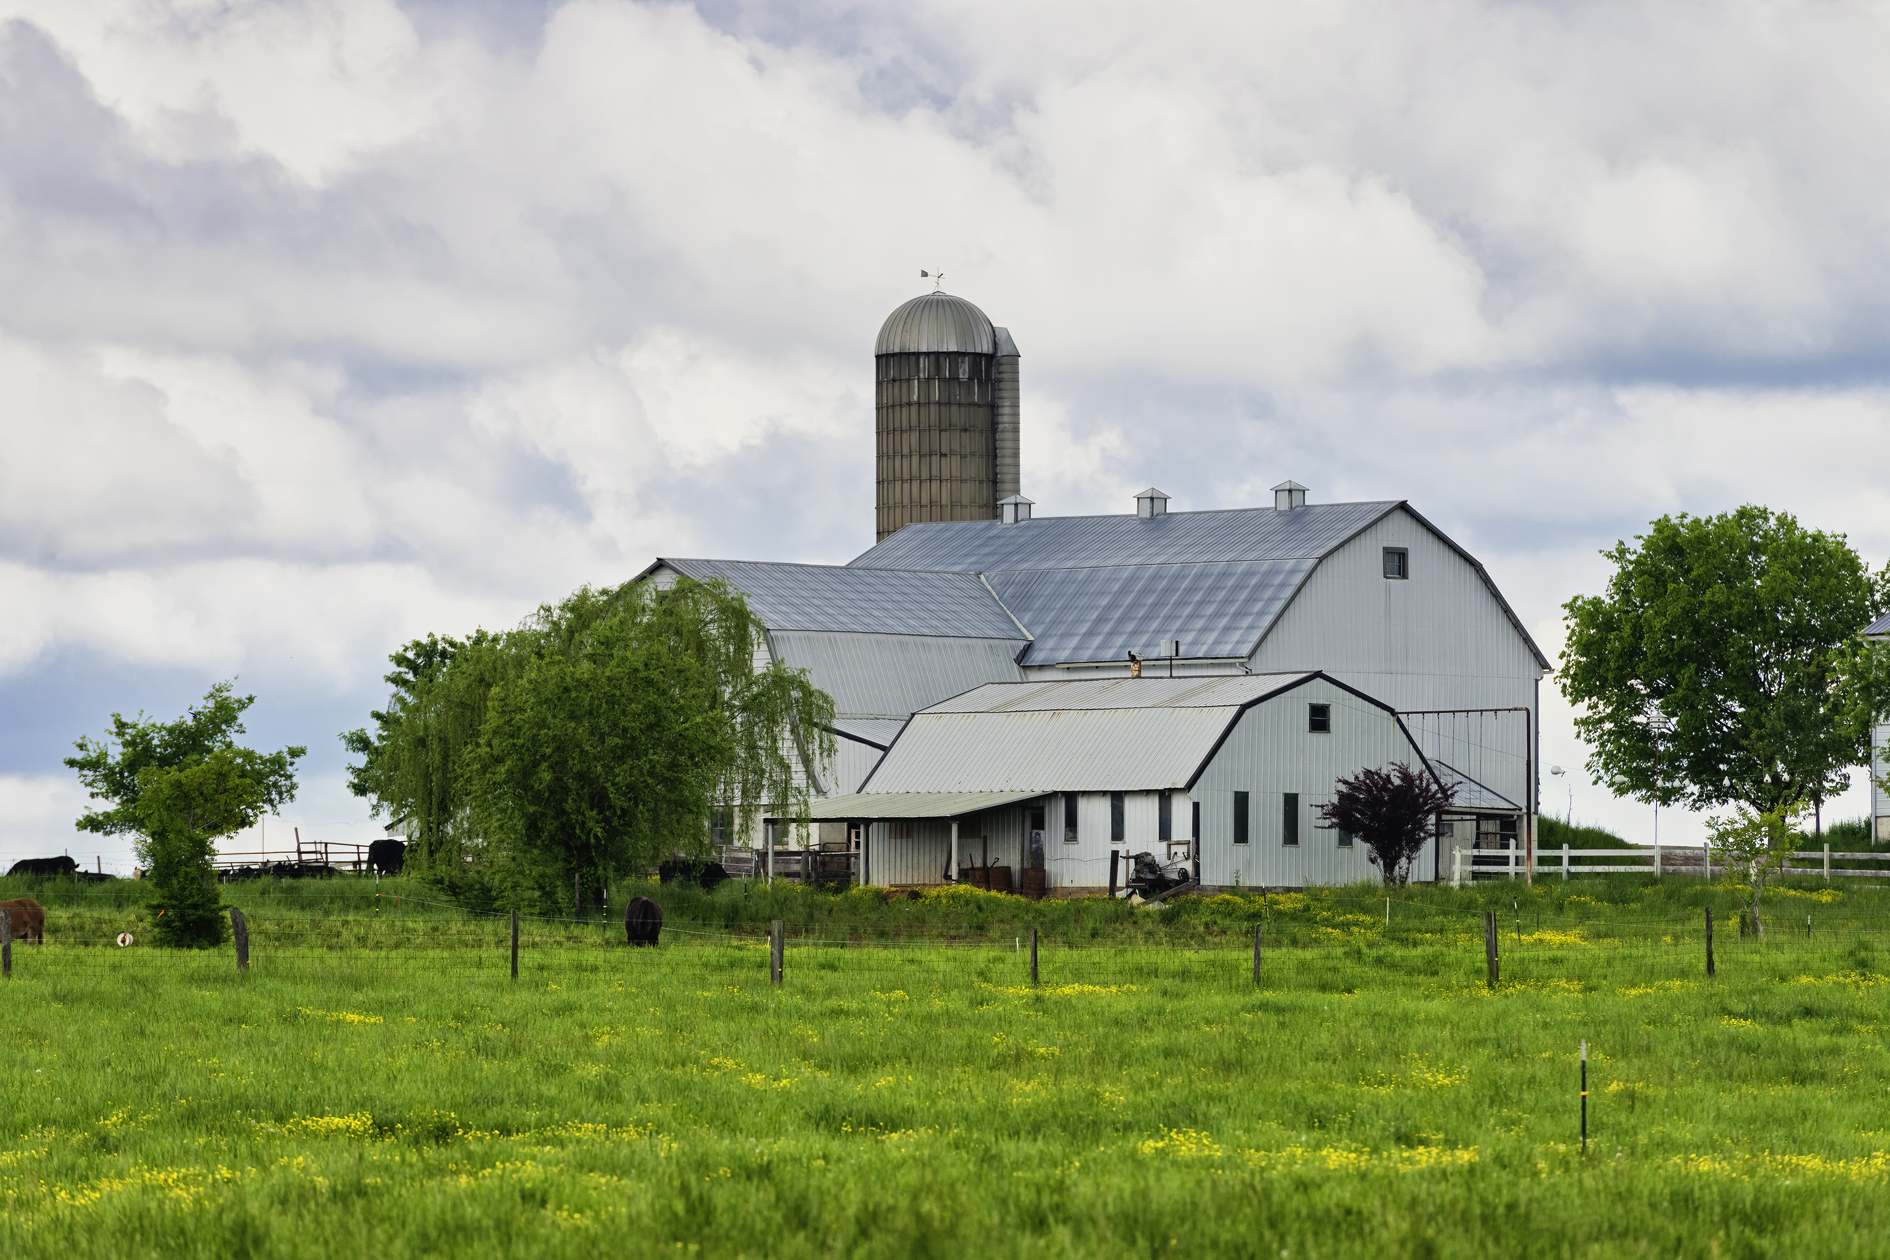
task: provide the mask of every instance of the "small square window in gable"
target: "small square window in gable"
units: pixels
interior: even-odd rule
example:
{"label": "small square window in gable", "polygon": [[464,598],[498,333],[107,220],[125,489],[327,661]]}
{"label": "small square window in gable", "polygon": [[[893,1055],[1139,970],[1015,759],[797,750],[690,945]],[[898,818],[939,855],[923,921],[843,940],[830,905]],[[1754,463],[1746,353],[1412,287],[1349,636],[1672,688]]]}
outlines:
{"label": "small square window in gable", "polygon": [[1408,549],[1403,547],[1384,547],[1383,552],[1383,577],[1390,580],[1404,580],[1409,578],[1409,560]]}
{"label": "small square window in gable", "polygon": [[1309,703],[1308,708],[1308,732],[1313,733],[1331,733],[1331,705],[1326,703]]}

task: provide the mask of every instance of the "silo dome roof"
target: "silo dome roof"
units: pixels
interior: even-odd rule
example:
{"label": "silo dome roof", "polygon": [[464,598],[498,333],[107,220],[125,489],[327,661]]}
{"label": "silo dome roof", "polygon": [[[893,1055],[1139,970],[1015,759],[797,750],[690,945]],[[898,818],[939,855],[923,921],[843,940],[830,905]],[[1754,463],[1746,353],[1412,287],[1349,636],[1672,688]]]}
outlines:
{"label": "silo dome roof", "polygon": [[933,292],[906,302],[888,316],[878,336],[874,354],[950,352],[960,353],[995,354],[994,327],[983,311],[969,301],[941,292]]}

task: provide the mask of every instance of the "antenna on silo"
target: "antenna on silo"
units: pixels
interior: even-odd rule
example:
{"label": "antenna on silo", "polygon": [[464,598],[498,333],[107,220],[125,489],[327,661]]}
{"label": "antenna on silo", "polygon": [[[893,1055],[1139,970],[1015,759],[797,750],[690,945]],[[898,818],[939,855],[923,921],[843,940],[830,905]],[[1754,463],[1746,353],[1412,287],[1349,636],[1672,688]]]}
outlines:
{"label": "antenna on silo", "polygon": [[931,273],[922,269],[920,273],[922,278],[933,278],[935,282],[933,291],[936,292],[942,291],[942,285],[943,275],[942,271],[938,273]]}

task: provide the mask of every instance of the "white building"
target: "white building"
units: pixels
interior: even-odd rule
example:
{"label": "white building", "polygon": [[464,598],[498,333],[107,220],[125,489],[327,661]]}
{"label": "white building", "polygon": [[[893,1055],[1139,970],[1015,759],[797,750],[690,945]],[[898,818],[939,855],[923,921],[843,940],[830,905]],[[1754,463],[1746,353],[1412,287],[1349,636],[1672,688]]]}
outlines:
{"label": "white building", "polygon": [[[768,629],[768,657],[807,671],[835,700],[842,755],[833,766],[813,768],[816,795],[1001,793],[1009,803],[956,804],[961,832],[974,825],[1004,846],[1022,842],[1028,809],[1077,811],[1076,835],[1045,846],[1047,881],[1056,889],[1103,887],[1112,794],[1122,793],[1122,841],[1129,851],[1159,835],[1160,802],[1203,808],[1198,871],[1204,883],[1290,885],[1368,878],[1371,869],[1308,820],[1338,776],[1402,760],[1461,786],[1453,842],[1527,845],[1536,796],[1539,683],[1548,663],[1478,562],[1404,502],[1312,504],[1304,487],[1285,482],[1271,508],[1169,513],[1167,496],[1150,489],[1123,515],[1033,519],[1027,500],[1010,500],[1004,520],[913,522],[844,567],[661,558],[644,572],[649,581],[720,578],[742,592]],[[818,811],[824,819],[879,819],[865,835],[865,878],[875,885],[945,880],[950,816],[898,816],[836,800]],[[974,728],[1033,746],[1030,778],[995,777],[984,739],[934,734]],[[1359,713],[1322,739],[1284,735],[1315,693],[1337,713]],[[1147,732],[1100,761],[1064,748],[1078,733],[1130,729]],[[1229,747],[1214,757],[1176,732],[1218,721]],[[1031,696],[1029,715],[951,707],[994,703],[1011,690]],[[1244,850],[1233,844],[1234,792],[1247,792],[1249,831]],[[1296,800],[1298,846],[1286,844],[1287,798]]]}

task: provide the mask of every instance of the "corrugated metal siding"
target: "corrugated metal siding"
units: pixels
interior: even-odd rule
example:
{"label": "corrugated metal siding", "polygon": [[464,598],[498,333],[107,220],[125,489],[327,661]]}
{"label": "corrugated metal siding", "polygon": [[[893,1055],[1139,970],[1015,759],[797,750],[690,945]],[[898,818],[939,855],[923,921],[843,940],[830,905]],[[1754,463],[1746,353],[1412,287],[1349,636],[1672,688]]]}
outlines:
{"label": "corrugated metal siding", "polygon": [[[1194,793],[1202,802],[1202,874],[1204,884],[1299,887],[1377,879],[1361,845],[1341,850],[1336,833],[1315,828],[1314,805],[1330,797],[1336,780],[1363,767],[1413,761],[1413,750],[1389,714],[1317,679],[1296,690],[1250,709],[1235,727],[1200,780]],[[1250,844],[1236,847],[1232,842],[1233,791],[1250,792]],[[1284,792],[1300,794],[1300,844],[1293,849],[1282,845]],[[1332,733],[1315,735],[1307,730],[1307,704],[1331,704]],[[1414,870],[1414,878],[1427,881],[1433,876],[1429,845]]]}
{"label": "corrugated metal siding", "polygon": [[870,846],[868,884],[875,886],[940,883],[947,863],[950,845],[950,828],[948,823],[926,820],[918,820],[908,824],[912,834],[910,839],[892,839],[889,831],[898,824],[876,823],[870,825],[867,842]]}
{"label": "corrugated metal siding", "polygon": [[943,570],[992,573],[1000,571],[1141,564],[1229,562],[1313,558],[1323,556],[1396,505],[1384,502],[1312,505],[1286,512],[1264,509],[1169,513],[1152,519],[1135,516],[1045,517],[1015,524],[967,521],[912,524],[852,561],[850,567]]}
{"label": "corrugated metal siding", "polygon": [[975,574],[960,572],[916,572],[882,569],[869,571],[836,566],[693,559],[664,559],[663,565],[701,582],[718,577],[740,592],[770,631],[799,630],[1011,639],[1020,647],[1025,637]]}
{"label": "corrugated metal siding", "polygon": [[965,299],[941,292],[933,292],[905,302],[887,317],[876,341],[875,354],[957,352],[991,355],[996,349],[992,322],[979,307]]}
{"label": "corrugated metal siding", "polygon": [[866,785],[868,791],[1000,791],[1147,790],[1183,788],[1236,712],[1227,708],[1029,712],[997,714],[925,713],[915,717]]}
{"label": "corrugated metal siding", "polygon": [[[1488,690],[1498,680],[1532,685],[1542,672],[1538,662],[1477,570],[1414,518],[1399,510],[1365,530],[1321,563],[1274,625],[1251,661],[1256,669],[1321,668],[1334,675],[1399,679],[1396,689],[1367,689],[1400,709],[1431,708],[1492,702],[1484,699],[1463,699],[1463,682]],[[1402,581],[1383,578],[1383,547],[1408,548],[1411,577]],[[1432,704],[1410,692],[1437,677],[1452,679],[1446,686],[1456,703]]]}
{"label": "corrugated metal siding", "polygon": [[880,751],[849,740],[839,739],[836,743],[837,752],[836,759],[827,773],[830,794],[844,794],[856,792],[883,755]]}
{"label": "corrugated metal siding", "polygon": [[1183,658],[1240,658],[1248,655],[1318,561],[1296,560],[1203,564],[1164,564],[995,572],[988,577],[1003,604],[1037,636],[1024,658],[1029,665],[1090,661],[1122,661],[1130,650],[1146,656],[1158,656],[1163,640],[1179,638]]}
{"label": "corrugated metal siding", "polygon": [[833,697],[837,716],[852,719],[902,720],[917,710],[986,683],[1018,679],[1022,675],[1012,659],[1020,645],[1015,641],[967,638],[927,638],[913,635],[784,631],[770,634],[777,658],[790,666],[808,670],[813,684]]}

